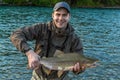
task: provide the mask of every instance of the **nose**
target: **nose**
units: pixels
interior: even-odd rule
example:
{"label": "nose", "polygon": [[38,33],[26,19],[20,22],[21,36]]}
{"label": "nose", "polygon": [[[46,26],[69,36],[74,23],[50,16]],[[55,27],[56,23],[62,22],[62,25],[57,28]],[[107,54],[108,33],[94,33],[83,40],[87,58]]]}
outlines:
{"label": "nose", "polygon": [[61,14],[59,17],[59,20],[62,20],[63,18],[63,16]]}

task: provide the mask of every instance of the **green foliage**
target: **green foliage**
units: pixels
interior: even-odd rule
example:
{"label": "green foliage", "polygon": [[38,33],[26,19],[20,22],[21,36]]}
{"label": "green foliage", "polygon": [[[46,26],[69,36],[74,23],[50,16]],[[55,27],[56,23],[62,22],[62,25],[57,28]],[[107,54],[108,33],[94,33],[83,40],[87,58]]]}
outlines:
{"label": "green foliage", "polygon": [[77,2],[77,5],[81,7],[81,6],[86,7],[95,6],[95,3],[91,0],[79,0],[81,1]]}
{"label": "green foliage", "polygon": [[78,7],[105,7],[116,6],[120,6],[120,0],[2,0],[3,2],[13,5],[27,5],[42,6],[54,6],[54,4],[60,1],[64,1],[68,2],[71,6]]}
{"label": "green foliage", "polygon": [[13,4],[13,0],[4,0],[2,1],[9,4]]}
{"label": "green foliage", "polygon": [[26,0],[18,0],[20,1],[16,0],[13,0],[14,4],[21,5],[25,5],[26,4]]}

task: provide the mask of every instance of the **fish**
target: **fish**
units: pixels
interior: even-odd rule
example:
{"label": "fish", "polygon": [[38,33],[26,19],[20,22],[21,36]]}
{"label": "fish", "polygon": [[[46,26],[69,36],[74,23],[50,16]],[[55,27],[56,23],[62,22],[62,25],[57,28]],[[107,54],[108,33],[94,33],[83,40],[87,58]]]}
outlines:
{"label": "fish", "polygon": [[81,65],[85,67],[86,68],[91,68],[96,67],[96,64],[99,60],[95,58],[89,57],[82,54],[76,53],[63,53],[62,51],[58,51],[56,52],[57,54],[55,56],[46,58],[41,58],[40,60],[40,64],[44,66],[50,70],[46,70],[47,74],[50,74],[51,70],[57,70],[58,71],[58,75],[61,76],[64,71],[70,71],[70,68],[74,66],[75,64],[79,62],[80,64]]}

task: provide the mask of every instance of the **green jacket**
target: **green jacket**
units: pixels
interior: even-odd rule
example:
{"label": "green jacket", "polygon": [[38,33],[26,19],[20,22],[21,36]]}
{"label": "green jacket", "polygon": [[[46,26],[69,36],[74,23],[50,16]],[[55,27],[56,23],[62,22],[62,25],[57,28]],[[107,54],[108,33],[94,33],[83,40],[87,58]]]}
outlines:
{"label": "green jacket", "polygon": [[26,27],[21,28],[17,30],[12,33],[10,38],[11,38],[12,43],[14,44],[17,49],[24,53],[31,49],[32,48],[28,45],[27,41],[30,41],[35,40],[35,46],[34,51],[39,55],[42,57],[45,56],[45,57],[49,57],[53,56],[56,50],[60,50],[64,52],[65,53],[72,52],[83,53],[83,47],[79,37],[74,33],[74,29],[72,27],[68,22],[68,24],[65,30],[63,30],[56,28],[53,22],[52,21],[47,23],[42,23],[36,24],[32,26]]}

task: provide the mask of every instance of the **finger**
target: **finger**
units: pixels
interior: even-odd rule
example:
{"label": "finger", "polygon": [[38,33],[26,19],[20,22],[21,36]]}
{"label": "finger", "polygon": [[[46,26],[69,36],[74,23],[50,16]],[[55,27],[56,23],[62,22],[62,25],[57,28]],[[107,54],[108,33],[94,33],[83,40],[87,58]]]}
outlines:
{"label": "finger", "polygon": [[73,72],[76,73],[78,73],[80,66],[79,68],[79,63],[76,63],[73,68]]}
{"label": "finger", "polygon": [[27,68],[27,69],[31,69],[31,67],[28,63]]}
{"label": "finger", "polygon": [[27,67],[27,69],[33,69],[32,65],[28,64]]}
{"label": "finger", "polygon": [[73,71],[76,71],[76,63],[73,68]]}
{"label": "finger", "polygon": [[80,71],[79,69],[78,73],[81,73],[85,71],[85,66],[84,65],[80,65]]}
{"label": "finger", "polygon": [[73,71],[76,72],[77,70],[77,68],[78,64],[76,63],[73,68]]}
{"label": "finger", "polygon": [[30,70],[31,69],[33,69],[37,66],[36,62],[31,62],[33,63],[29,63]]}
{"label": "finger", "polygon": [[80,71],[81,68],[79,67],[81,67],[79,63],[77,63],[76,66],[76,71]]}
{"label": "finger", "polygon": [[74,69],[74,71],[79,71],[80,69],[80,64],[78,63],[76,63]]}
{"label": "finger", "polygon": [[36,68],[40,66],[40,65],[39,61],[35,61],[33,64],[35,65],[32,67]]}
{"label": "finger", "polygon": [[35,66],[33,62],[31,65],[31,69],[34,69]]}
{"label": "finger", "polygon": [[81,67],[83,73],[84,70],[85,72],[85,66],[84,65]]}
{"label": "finger", "polygon": [[73,66],[71,66],[67,68],[69,69],[67,70],[73,71]]}

